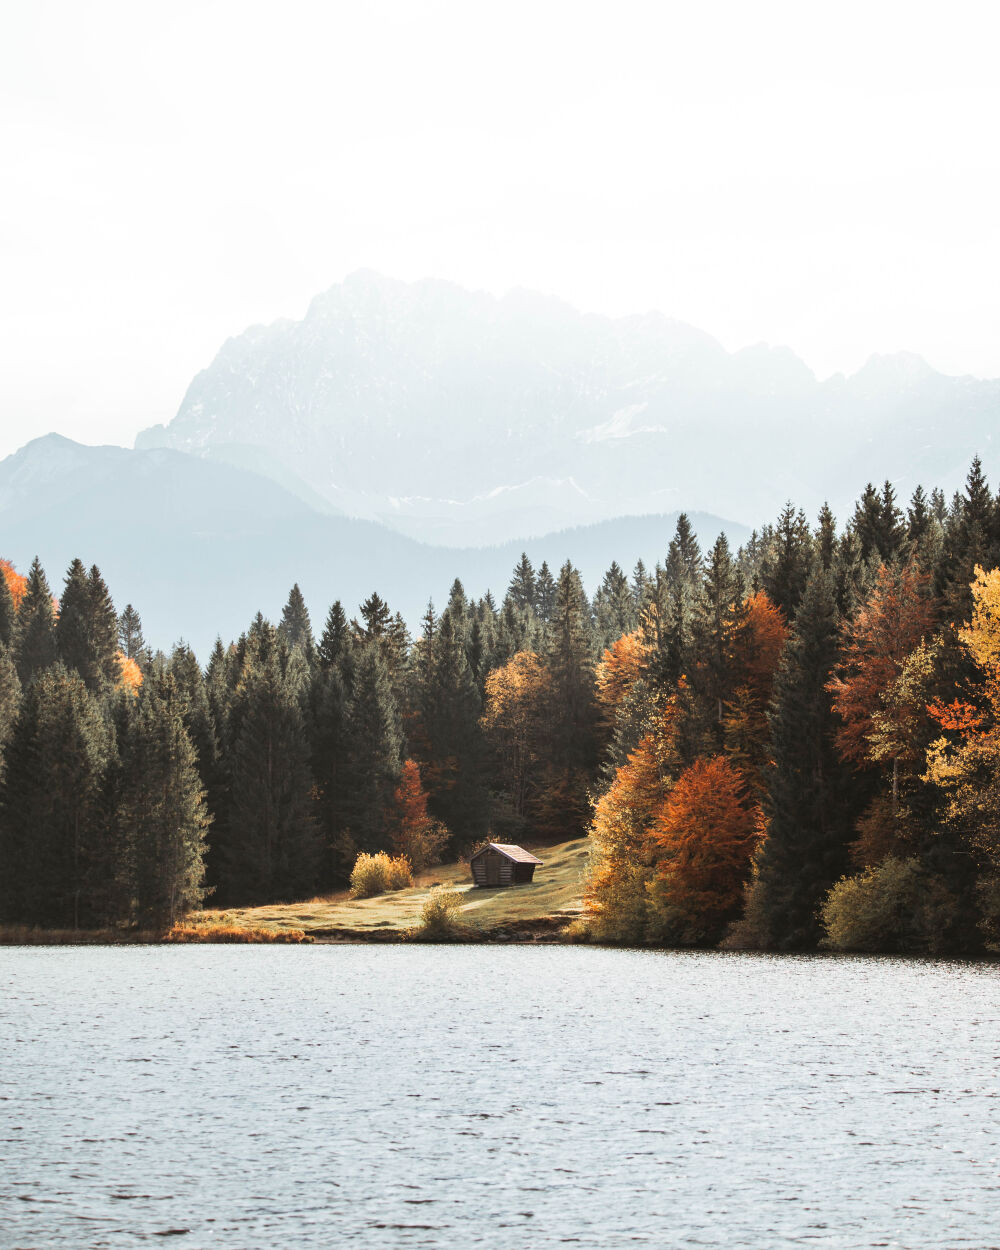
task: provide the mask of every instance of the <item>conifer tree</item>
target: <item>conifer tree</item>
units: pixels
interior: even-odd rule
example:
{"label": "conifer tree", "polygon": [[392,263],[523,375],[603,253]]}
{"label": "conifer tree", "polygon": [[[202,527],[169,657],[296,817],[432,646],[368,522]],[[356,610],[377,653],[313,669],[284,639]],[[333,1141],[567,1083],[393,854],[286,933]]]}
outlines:
{"label": "conifer tree", "polygon": [[300,678],[283,663],[282,649],[273,643],[248,660],[234,694],[229,769],[229,796],[220,890],[226,899],[253,902],[300,897],[314,888],[321,847],[314,819],[308,742],[302,708]]}
{"label": "conifer tree", "polygon": [[96,675],[90,633],[90,595],[86,569],[79,558],[73,560],[67,572],[56,625],[56,638],[59,657],[65,666],[79,673],[92,691],[97,688],[94,681]]}
{"label": "conifer tree", "polygon": [[422,736],[427,754],[422,770],[425,784],[429,790],[431,813],[462,841],[473,841],[485,834],[488,818],[488,798],[483,782],[484,744],[480,719],[483,704],[461,640],[456,633],[449,608],[442,616],[419,694]]}
{"label": "conifer tree", "polygon": [[832,567],[836,552],[836,520],[828,504],[824,502],[820,511],[815,539],[815,550],[821,566],[825,570],[829,571]]}
{"label": "conifer tree", "polygon": [[57,656],[54,613],[51,592],[44,572],[36,555],[29,570],[26,588],[18,611],[14,655],[19,678],[23,686],[28,685],[36,674],[55,663]]}
{"label": "conifer tree", "polygon": [[339,600],[334,602],[329,610],[324,629],[318,649],[318,656],[321,668],[328,669],[341,663],[347,654],[350,643],[350,633],[346,617]]}
{"label": "conifer tree", "polygon": [[112,869],[107,815],[101,805],[103,776],[112,747],[107,723],[79,675],[55,664],[37,673],[24,698],[6,750],[6,768],[0,792],[0,862],[2,869],[0,900],[4,920],[60,928],[77,928],[102,923],[103,886]]}
{"label": "conifer tree", "polygon": [[944,527],[943,546],[934,581],[935,592],[943,599],[950,618],[961,622],[968,618],[972,605],[971,585],[976,564],[989,569],[1000,563],[1000,523],[997,505],[993,499],[978,456],[973,461],[967,476],[964,495],[956,495],[953,509]]}
{"label": "conifer tree", "polygon": [[536,588],[535,611],[538,618],[544,625],[551,621],[555,609],[556,591],[556,584],[547,562],[543,561],[538,571],[536,582]]}
{"label": "conifer tree", "polygon": [[761,582],[770,599],[785,615],[788,620],[793,620],[808,578],[813,558],[813,539],[804,513],[789,502],[784,507],[775,526],[771,542],[762,562]]}
{"label": "conifer tree", "polygon": [[146,650],[146,645],[144,640],[140,615],[131,604],[127,604],[119,618],[118,627],[118,641],[120,649],[126,658],[139,660]]}
{"label": "conifer tree", "polygon": [[0,568],[0,647],[11,648],[15,639],[16,623],[16,611],[13,597],[6,577]]}
{"label": "conifer tree", "polygon": [[389,672],[380,648],[370,643],[361,647],[357,655],[347,709],[348,770],[348,792],[344,806],[349,831],[358,849],[370,852],[386,849],[389,845],[388,812],[397,785],[403,757],[403,736],[401,722]]}
{"label": "conifer tree", "polygon": [[790,639],[775,679],[771,721],[774,763],[769,775],[768,832],[758,858],[758,873],[748,905],[748,916],[754,917],[763,946],[779,949],[808,949],[816,946],[820,936],[817,908],[825,894],[848,867],[847,845],[852,836],[850,804],[845,803],[845,773],[835,746],[836,722],[827,688],[837,655],[838,617],[831,574],[816,569],[808,581]]}
{"label": "conifer tree", "polygon": [[522,552],[521,559],[515,568],[508,588],[507,593],[515,607],[521,610],[535,610],[537,589],[534,569],[526,553]]}
{"label": "conifer tree", "polygon": [[206,835],[210,822],[194,748],[184,722],[187,701],[172,673],[145,681],[124,736],[118,804],[119,843],[128,866],[135,921],[142,927],[155,929],[170,926],[204,898],[204,863]]}
{"label": "conifer tree", "polygon": [[9,650],[5,645],[0,644],[0,777],[2,777],[3,769],[4,750],[12,734],[21,700],[21,688],[14,663]]}
{"label": "conifer tree", "polygon": [[93,564],[88,575],[89,605],[89,629],[94,668],[93,687],[88,680],[88,687],[94,689],[113,686],[118,676],[118,663],[116,658],[118,639],[118,618],[111,595],[98,567]]}
{"label": "conifer tree", "polygon": [[308,611],[300,589],[297,583],[292,587],[282,614],[282,620],[278,627],[279,634],[284,638],[290,648],[298,646],[311,661],[315,645]]}
{"label": "conifer tree", "polygon": [[552,721],[549,732],[549,775],[537,817],[540,828],[552,836],[570,836],[584,827],[589,817],[588,784],[597,764],[599,711],[596,704],[594,662],[589,616],[589,607],[578,572],[568,560],[560,571],[546,660],[552,679]]}

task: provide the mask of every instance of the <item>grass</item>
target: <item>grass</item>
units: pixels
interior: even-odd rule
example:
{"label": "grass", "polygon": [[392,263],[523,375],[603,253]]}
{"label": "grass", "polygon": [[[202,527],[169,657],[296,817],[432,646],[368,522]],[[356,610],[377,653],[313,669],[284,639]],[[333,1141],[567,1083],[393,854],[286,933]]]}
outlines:
{"label": "grass", "polygon": [[559,934],[581,915],[583,879],[589,852],[589,840],[582,838],[551,846],[529,847],[544,863],[536,868],[533,883],[505,888],[475,888],[468,865],[459,861],[416,872],[412,886],[368,898],[352,898],[348,890],[301,902],[203,912],[188,918],[194,924],[221,924],[242,929],[266,929],[276,933],[302,931],[307,938],[350,940],[401,940],[422,925],[424,908],[432,893],[441,889],[460,895],[460,901],[451,911],[455,924],[477,931],[481,937],[529,935],[533,932]]}

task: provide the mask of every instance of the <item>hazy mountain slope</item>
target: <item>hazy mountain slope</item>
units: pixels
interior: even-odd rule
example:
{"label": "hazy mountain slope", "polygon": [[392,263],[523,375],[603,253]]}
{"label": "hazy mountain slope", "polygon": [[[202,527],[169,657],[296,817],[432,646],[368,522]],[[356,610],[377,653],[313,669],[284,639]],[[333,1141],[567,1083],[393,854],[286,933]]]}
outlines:
{"label": "hazy mountain slope", "polygon": [[612,319],[580,314],[558,301],[520,291],[499,299],[435,281],[404,284],[361,271],[313,301],[304,319],[254,327],[225,344],[212,364],[194,379],[173,422],[140,435],[136,445],[202,452],[232,444],[257,446],[348,514],[381,520],[412,536],[435,541],[487,543],[615,516],[700,508],[754,523],[772,516],[789,496],[813,513],[825,498],[842,514],[866,480],[890,477],[906,495],[919,479],[954,489],[976,450],[994,475],[1000,464],[990,440],[1000,414],[1000,382],[944,377],[915,357],[875,357],[857,375],[820,382],[790,351],[761,346],[729,354],[709,335],[658,315]]}
{"label": "hazy mountain slope", "polygon": [[[141,612],[148,641],[164,648],[183,635],[204,659],[218,631],[227,640],[240,634],[258,609],[277,619],[292,582],[299,581],[318,629],[335,597],[351,612],[375,588],[415,627],[429,597],[442,606],[455,576],[461,577],[470,594],[503,593],[522,548],[555,569],[568,557],[580,566],[591,591],[613,558],[629,570],[639,556],[651,565],[665,554],[676,516],[632,518],[488,549],[448,549],[421,544],[375,523],[317,511],[276,483],[242,468],[169,450],[132,451],[111,447],[85,447],[54,435],[33,442],[0,463],[0,551],[24,570],[37,552],[58,595],[68,563],[76,555],[101,567],[120,608],[130,600]],[[724,526],[735,544],[745,535],[743,528],[708,517],[693,518],[708,543]]]}

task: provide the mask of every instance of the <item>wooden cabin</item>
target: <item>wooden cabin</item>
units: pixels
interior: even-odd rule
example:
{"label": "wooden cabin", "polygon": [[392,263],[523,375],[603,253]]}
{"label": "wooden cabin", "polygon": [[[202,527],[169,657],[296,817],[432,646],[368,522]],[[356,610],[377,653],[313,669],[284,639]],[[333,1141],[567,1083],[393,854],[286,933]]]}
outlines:
{"label": "wooden cabin", "polygon": [[475,885],[483,887],[500,887],[532,882],[535,867],[543,862],[519,846],[508,844],[489,843],[474,855],[470,862]]}

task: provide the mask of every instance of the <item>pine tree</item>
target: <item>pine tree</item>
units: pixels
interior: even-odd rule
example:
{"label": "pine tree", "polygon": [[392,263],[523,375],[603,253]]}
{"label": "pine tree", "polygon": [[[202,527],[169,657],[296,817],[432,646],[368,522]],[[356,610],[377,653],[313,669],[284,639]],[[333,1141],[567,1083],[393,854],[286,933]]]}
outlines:
{"label": "pine tree", "polygon": [[16,610],[13,597],[6,577],[0,568],[0,646],[11,649],[16,635]]}
{"label": "pine tree", "polygon": [[953,620],[962,621],[967,619],[972,607],[971,585],[976,564],[989,569],[1000,563],[1000,525],[997,505],[993,499],[978,456],[973,461],[967,476],[964,495],[956,495],[953,508],[944,527],[943,546],[934,579],[934,590],[944,601],[947,613]]}
{"label": "pine tree", "polygon": [[334,602],[329,611],[324,629],[318,649],[318,656],[321,667],[327,669],[340,664],[348,652],[350,643],[350,633],[346,617],[339,600]]}
{"label": "pine tree", "polygon": [[315,646],[309,614],[300,589],[297,583],[292,587],[282,614],[282,620],[278,627],[279,632],[290,648],[298,646],[311,662]]}
{"label": "pine tree", "polygon": [[21,686],[9,649],[0,643],[0,778],[3,773],[4,750],[12,734],[21,702]]}
{"label": "pine tree", "polygon": [[17,615],[17,626],[14,652],[16,665],[22,686],[28,685],[37,674],[56,662],[57,654],[54,613],[51,592],[44,572],[36,555],[29,571],[26,588]]}
{"label": "pine tree", "polygon": [[449,608],[442,616],[419,693],[421,730],[427,754],[422,769],[425,784],[429,791],[432,814],[462,842],[475,841],[486,833],[488,819],[488,798],[483,782],[483,769],[485,749],[480,721],[482,706],[480,695],[461,640],[456,633]]}
{"label": "pine tree", "polygon": [[301,703],[299,678],[283,665],[282,649],[275,644],[247,662],[234,696],[231,724],[228,815],[219,892],[227,899],[251,902],[301,897],[315,887],[321,849],[313,811],[313,780],[309,767],[309,748]]}
{"label": "pine tree", "polygon": [[775,526],[772,540],[762,562],[761,582],[770,599],[785,615],[788,620],[793,620],[808,578],[813,558],[813,539],[804,513],[789,502],[783,509]]}
{"label": "pine tree", "polygon": [[539,620],[546,624],[551,621],[555,609],[556,591],[556,584],[548,565],[544,560],[538,571],[536,582],[535,612]]}
{"label": "pine tree", "polygon": [[88,680],[88,687],[95,690],[115,685],[119,670],[116,656],[118,639],[118,618],[111,596],[98,567],[94,564],[89,571],[88,580],[90,618],[89,628],[94,668],[93,687]]}
{"label": "pine tree", "polygon": [[748,906],[748,914],[757,918],[764,946],[779,949],[808,949],[816,946],[820,936],[817,909],[823,897],[848,866],[847,845],[852,836],[850,804],[845,803],[845,773],[834,744],[837,724],[827,687],[837,655],[838,619],[833,583],[829,573],[816,569],[808,581],[790,639],[775,679],[771,723],[774,764],[769,776],[768,833],[758,858],[758,874]]}
{"label": "pine tree", "polygon": [[141,619],[138,612],[131,604],[127,604],[119,618],[118,627],[118,640],[121,651],[129,659],[140,660],[147,649],[143,635]]}
{"label": "pine tree", "polygon": [[90,691],[94,693],[113,686],[118,676],[118,665],[116,657],[118,637],[118,619],[109,593],[97,566],[93,566],[88,575],[80,559],[74,559],[67,572],[55,633],[59,657],[66,666],[80,674]]}
{"label": "pine tree", "polygon": [[815,539],[815,545],[816,555],[823,569],[829,571],[835,558],[837,537],[836,532],[836,520],[828,504],[824,502],[820,511]]}
{"label": "pine tree", "polygon": [[96,689],[93,656],[90,634],[90,595],[86,569],[79,558],[73,560],[67,572],[56,627],[56,639],[59,656],[64,665],[80,674],[91,690]]}
{"label": "pine tree", "polygon": [[101,806],[103,776],[112,748],[108,725],[80,677],[58,664],[38,673],[26,693],[6,750],[6,768],[0,792],[0,863],[2,867],[0,906],[4,920],[60,928],[78,928],[103,922],[103,887],[112,870],[107,814]]}
{"label": "pine tree", "polygon": [[532,565],[526,553],[522,552],[521,559],[515,568],[508,588],[507,593],[516,608],[523,610],[535,610],[537,593],[535,573]]}
{"label": "pine tree", "polygon": [[118,805],[119,846],[127,864],[135,919],[141,927],[155,929],[170,926],[204,898],[204,862],[206,834],[210,821],[197,765],[196,752],[183,722],[187,701],[173,675],[145,681],[134,713],[124,735]]}
{"label": "pine tree", "polygon": [[588,785],[598,762],[598,733],[599,715],[595,695],[594,659],[587,600],[578,571],[567,561],[560,571],[546,660],[552,678],[552,720],[549,733],[548,777],[536,817],[539,827],[550,836],[573,836],[587,824],[589,817]]}
{"label": "pine tree", "polygon": [[348,767],[349,771],[345,811],[349,831],[358,849],[370,852],[386,849],[389,845],[388,812],[398,780],[403,757],[403,737],[399,711],[393,691],[390,675],[380,648],[370,643],[361,647],[357,656],[347,710]]}

